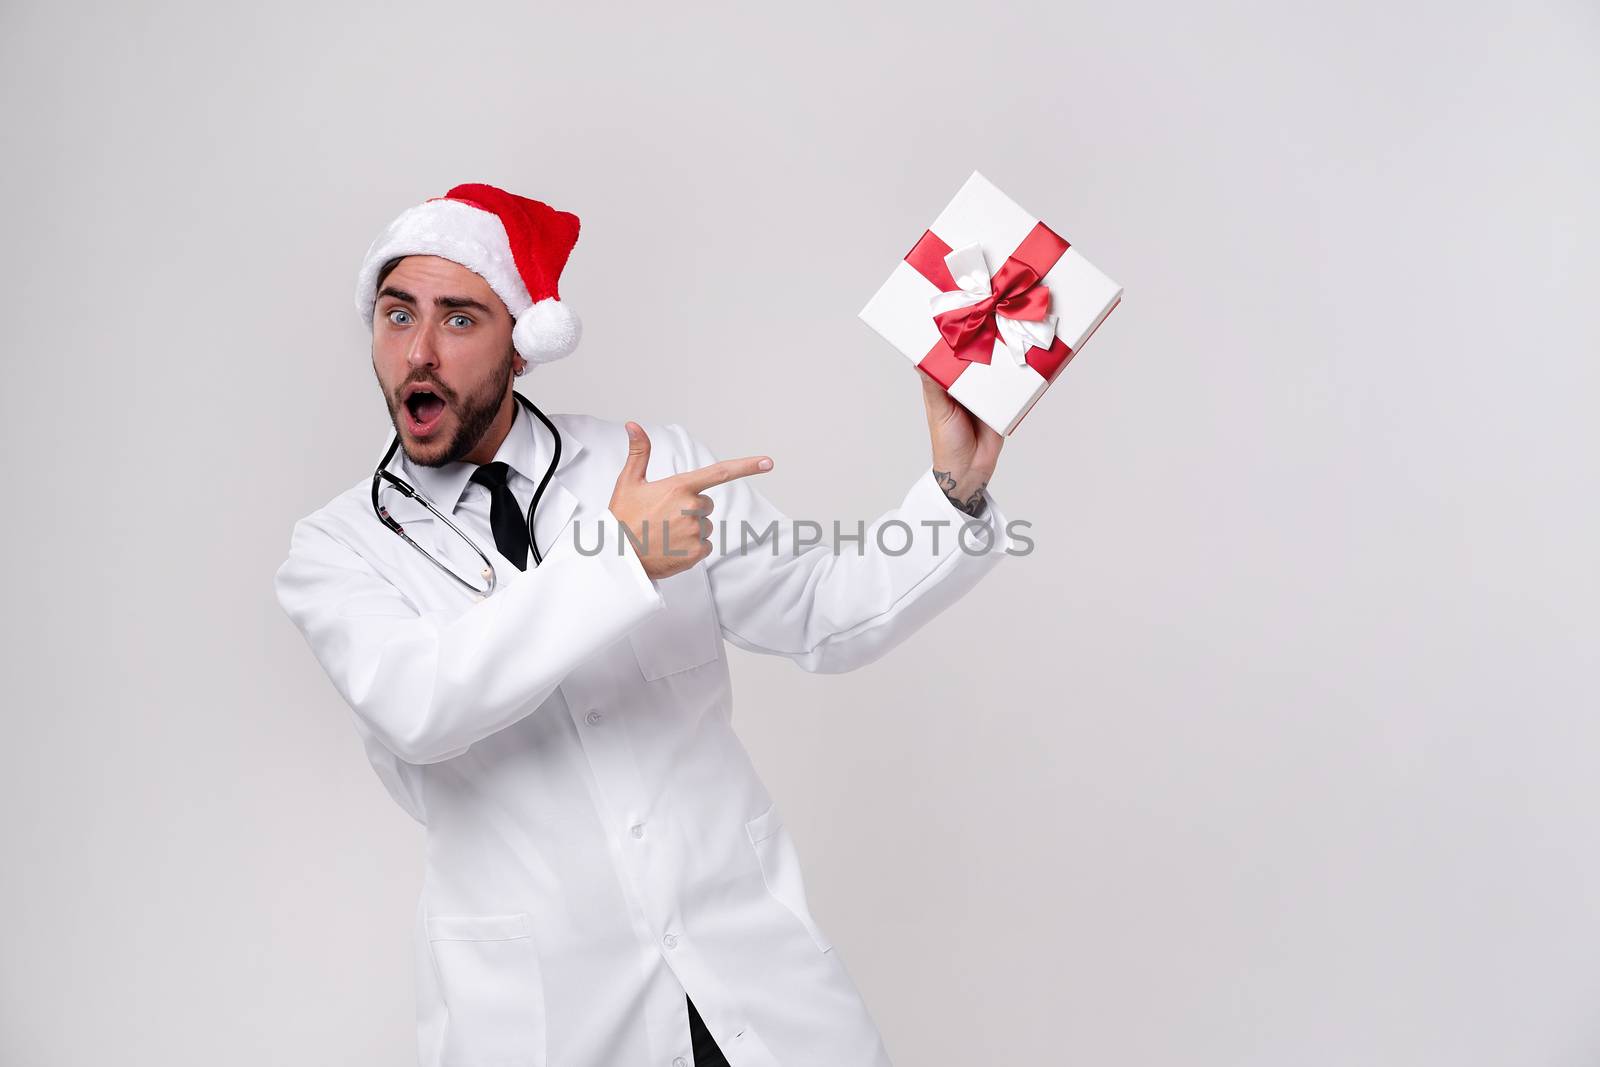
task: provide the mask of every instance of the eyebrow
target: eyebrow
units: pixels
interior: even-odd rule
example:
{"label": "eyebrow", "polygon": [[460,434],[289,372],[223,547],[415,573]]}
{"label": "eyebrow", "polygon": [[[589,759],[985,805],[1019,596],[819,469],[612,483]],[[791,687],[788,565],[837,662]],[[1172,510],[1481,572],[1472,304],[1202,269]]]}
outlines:
{"label": "eyebrow", "polygon": [[[486,315],[492,316],[493,312],[491,308],[480,302],[466,297],[440,296],[434,298],[434,304],[439,307],[460,309],[462,308],[475,309]],[[419,302],[412,294],[387,285],[379,294],[379,298],[387,296],[415,305]]]}

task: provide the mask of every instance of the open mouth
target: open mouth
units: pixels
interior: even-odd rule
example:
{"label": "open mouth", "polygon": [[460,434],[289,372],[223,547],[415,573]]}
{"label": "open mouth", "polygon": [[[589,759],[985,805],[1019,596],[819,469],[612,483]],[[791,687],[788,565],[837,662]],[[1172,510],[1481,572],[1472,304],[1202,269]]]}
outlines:
{"label": "open mouth", "polygon": [[427,436],[436,428],[447,406],[443,398],[426,388],[420,388],[406,395],[404,405],[408,415],[408,428],[413,436]]}

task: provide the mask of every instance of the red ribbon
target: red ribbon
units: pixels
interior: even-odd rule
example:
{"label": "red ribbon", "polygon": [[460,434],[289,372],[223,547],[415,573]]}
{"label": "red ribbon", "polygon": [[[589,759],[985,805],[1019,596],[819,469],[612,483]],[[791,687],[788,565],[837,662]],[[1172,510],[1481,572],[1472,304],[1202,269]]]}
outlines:
{"label": "red ribbon", "polygon": [[1049,289],[1040,283],[1039,273],[1013,256],[1008,258],[991,280],[991,295],[972,305],[936,314],[934,319],[943,338],[958,359],[989,365],[999,335],[995,318],[997,313],[1013,319],[1040,321],[1048,315],[1050,303]]}
{"label": "red ribbon", "polygon": [[[1008,258],[1007,267],[1013,261],[1030,268],[1037,278],[1045,277],[1070,244],[1042,222],[1038,222]],[[905,262],[941,291],[950,292],[959,289],[943,260],[952,248],[932,231],[927,229],[904,258]],[[940,338],[917,365],[947,389],[975,359],[959,357],[941,333]],[[1048,381],[1052,381],[1073,354],[1057,336],[1048,350],[1031,346],[1026,353],[1027,364]],[[992,340],[977,353],[986,365],[993,350]],[[1001,280],[998,273],[992,285]],[[998,288],[1010,289],[1003,282]]]}

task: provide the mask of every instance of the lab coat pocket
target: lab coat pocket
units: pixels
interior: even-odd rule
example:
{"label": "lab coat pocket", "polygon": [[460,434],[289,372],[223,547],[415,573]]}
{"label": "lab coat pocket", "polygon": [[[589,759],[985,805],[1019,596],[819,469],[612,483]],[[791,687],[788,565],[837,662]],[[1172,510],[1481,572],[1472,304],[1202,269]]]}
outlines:
{"label": "lab coat pocket", "polygon": [[444,1067],[544,1067],[546,1052],[545,1007],[541,973],[529,913],[493,915],[430,916],[426,920],[426,932],[447,1014],[441,1062]]}
{"label": "lab coat pocket", "polygon": [[762,814],[747,822],[746,829],[759,864],[769,893],[789,910],[802,924],[819,950],[825,953],[833,947],[815,921],[809,909],[796,846],[784,825],[777,807],[774,803]]}
{"label": "lab coat pocket", "polygon": [[644,679],[654,680],[707,663],[718,658],[721,648],[721,635],[704,567],[697,565],[655,582],[666,603],[666,609],[653,615],[629,631],[629,639]]}

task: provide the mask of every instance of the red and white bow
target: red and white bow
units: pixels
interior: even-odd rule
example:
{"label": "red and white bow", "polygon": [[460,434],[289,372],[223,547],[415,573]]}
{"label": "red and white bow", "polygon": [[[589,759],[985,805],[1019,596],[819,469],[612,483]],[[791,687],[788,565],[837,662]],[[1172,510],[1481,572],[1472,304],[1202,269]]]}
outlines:
{"label": "red and white bow", "polygon": [[1011,256],[991,278],[981,245],[974,244],[950,251],[943,259],[958,289],[937,293],[930,302],[939,331],[959,359],[988,365],[997,335],[1018,366],[1025,365],[1029,347],[1050,348],[1055,335],[1057,316],[1049,314],[1049,291],[1033,268]]}

